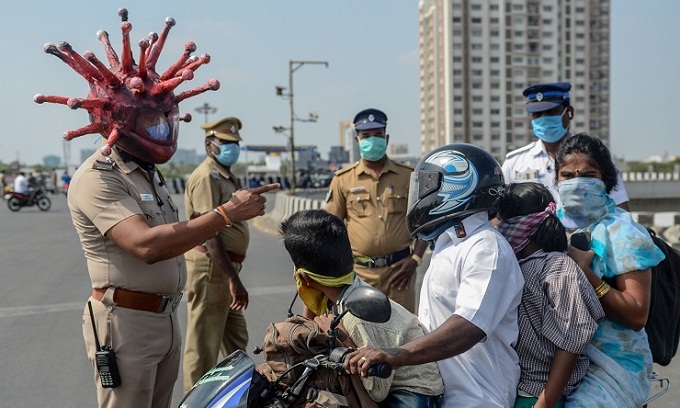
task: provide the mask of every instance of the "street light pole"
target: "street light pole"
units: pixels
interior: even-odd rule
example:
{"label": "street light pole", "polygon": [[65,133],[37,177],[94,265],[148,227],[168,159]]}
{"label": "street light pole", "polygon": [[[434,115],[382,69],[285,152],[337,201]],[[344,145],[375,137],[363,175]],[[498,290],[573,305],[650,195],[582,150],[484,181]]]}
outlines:
{"label": "street light pole", "polygon": [[295,121],[294,107],[293,76],[294,72],[306,64],[321,64],[328,67],[328,62],[324,61],[295,61],[289,60],[289,88],[290,118],[290,129],[289,127],[290,134],[291,156],[291,171],[292,175],[291,180],[291,189],[290,194],[295,195],[296,184],[295,161],[294,123]]}
{"label": "street light pole", "polygon": [[205,118],[204,123],[208,123],[208,115],[216,112],[217,108],[209,105],[206,101],[201,107],[195,108],[196,111],[205,115]]}

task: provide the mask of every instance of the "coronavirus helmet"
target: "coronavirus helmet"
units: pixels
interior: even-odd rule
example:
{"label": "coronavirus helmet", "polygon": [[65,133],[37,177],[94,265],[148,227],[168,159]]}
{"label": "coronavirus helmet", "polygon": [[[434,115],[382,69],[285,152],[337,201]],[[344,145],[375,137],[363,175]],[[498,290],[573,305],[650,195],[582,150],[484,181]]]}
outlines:
{"label": "coronavirus helmet", "polygon": [[495,212],[504,184],[502,169],[496,160],[487,152],[471,144],[451,144],[437,149],[423,157],[417,165],[411,177],[407,215],[407,226],[412,236],[432,243],[437,237],[447,229],[455,225],[458,237],[464,237],[466,233],[460,222],[470,214],[482,211]]}
{"label": "coronavirus helmet", "polygon": [[101,133],[107,142],[100,150],[103,155],[109,155],[114,145],[140,160],[158,164],[167,162],[176,151],[179,120],[190,121],[192,117],[188,114],[180,117],[178,105],[181,101],[209,90],[218,90],[220,85],[216,79],[212,79],[202,86],[175,95],[173,91],[183,82],[193,79],[194,71],[211,60],[207,53],[197,57],[191,55],[197,48],[193,42],[186,42],[184,52],[179,59],[162,74],[158,74],[155,67],[171,27],[175,25],[175,19],[167,18],[160,36],[153,32],[146,38],[139,41],[140,52],[138,65],[133,60],[129,36],[132,26],[128,21],[127,9],[119,9],[118,13],[121,18],[122,42],[122,56],[120,60],[111,45],[106,31],[101,30],[96,34],[104,47],[110,67],[105,66],[92,52],[87,51],[80,56],[66,41],[58,44],[47,43],[44,48],[45,52],[56,56],[89,82],[90,90],[87,98],[74,98],[52,95],[35,95],[34,100],[38,103],[45,102],[63,104],[73,109],[84,109],[88,111],[91,124],[81,128],[65,132],[64,137],[67,141],[86,134]]}

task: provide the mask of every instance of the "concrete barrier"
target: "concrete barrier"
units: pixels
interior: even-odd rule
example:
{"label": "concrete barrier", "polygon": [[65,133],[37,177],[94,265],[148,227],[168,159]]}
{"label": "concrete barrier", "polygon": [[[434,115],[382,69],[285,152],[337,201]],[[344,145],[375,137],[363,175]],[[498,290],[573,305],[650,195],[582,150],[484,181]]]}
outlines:
{"label": "concrete barrier", "polygon": [[297,211],[311,209],[323,209],[325,205],[324,200],[313,199],[302,197],[289,195],[287,191],[280,191],[276,193],[276,197],[274,203],[274,207],[269,214],[270,219],[278,225],[281,222]]}
{"label": "concrete barrier", "polygon": [[[633,219],[642,225],[654,230],[676,248],[680,248],[680,212],[632,212]],[[313,199],[297,196],[291,196],[285,191],[279,191],[276,195],[274,202],[274,206],[269,213],[270,221],[278,227],[281,222],[297,211],[311,209],[322,209],[326,206],[323,200]]]}

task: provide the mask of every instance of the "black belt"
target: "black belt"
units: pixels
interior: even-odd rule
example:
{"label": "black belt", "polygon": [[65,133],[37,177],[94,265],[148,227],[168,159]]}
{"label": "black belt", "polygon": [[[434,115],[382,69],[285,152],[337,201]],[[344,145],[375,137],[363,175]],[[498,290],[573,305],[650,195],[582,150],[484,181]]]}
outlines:
{"label": "black belt", "polygon": [[410,254],[410,248],[408,247],[404,249],[383,257],[369,257],[373,260],[365,262],[360,260],[356,260],[355,263],[359,265],[371,268],[376,268],[381,267],[388,266],[401,260],[409,256]]}

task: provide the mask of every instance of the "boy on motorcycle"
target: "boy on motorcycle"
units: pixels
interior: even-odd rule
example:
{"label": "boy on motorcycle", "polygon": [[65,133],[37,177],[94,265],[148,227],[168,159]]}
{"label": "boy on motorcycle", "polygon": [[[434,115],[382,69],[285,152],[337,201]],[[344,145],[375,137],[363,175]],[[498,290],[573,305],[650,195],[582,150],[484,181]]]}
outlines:
{"label": "boy on motorcycle", "polygon": [[[295,265],[294,275],[300,297],[305,304],[307,317],[313,317],[323,330],[328,330],[333,315],[341,313],[340,301],[356,287],[366,284],[353,271],[353,255],[344,222],[334,215],[321,210],[308,210],[295,213],[280,225],[285,247]],[[435,362],[421,365],[404,367],[394,371],[391,376],[385,379],[373,377],[362,378],[362,383],[369,395],[379,406],[392,407],[439,407],[442,403],[443,383]],[[341,340],[345,346],[353,348],[366,347],[396,347],[425,335],[416,317],[394,301],[390,301],[392,317],[388,322],[380,324],[364,321],[348,313],[343,318],[340,326],[348,336],[342,336]]]}

